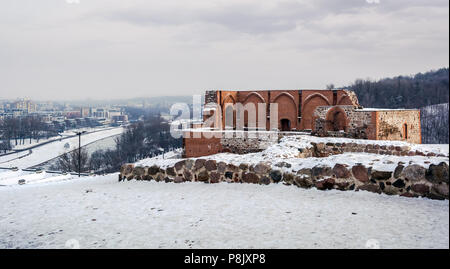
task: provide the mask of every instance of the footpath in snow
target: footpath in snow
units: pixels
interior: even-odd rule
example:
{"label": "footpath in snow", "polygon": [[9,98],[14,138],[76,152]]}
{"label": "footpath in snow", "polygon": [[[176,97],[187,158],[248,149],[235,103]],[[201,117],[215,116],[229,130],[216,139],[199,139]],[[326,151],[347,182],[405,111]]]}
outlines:
{"label": "footpath in snow", "polygon": [[364,192],[319,191],[314,189],[293,188],[279,184],[266,185],[226,183],[213,184],[195,183],[173,183],[133,181],[117,182],[117,173],[105,176],[76,179],[55,183],[0,187],[0,248],[231,248],[364,248],[368,247],[392,248],[449,248],[449,202],[422,198],[415,199]]}

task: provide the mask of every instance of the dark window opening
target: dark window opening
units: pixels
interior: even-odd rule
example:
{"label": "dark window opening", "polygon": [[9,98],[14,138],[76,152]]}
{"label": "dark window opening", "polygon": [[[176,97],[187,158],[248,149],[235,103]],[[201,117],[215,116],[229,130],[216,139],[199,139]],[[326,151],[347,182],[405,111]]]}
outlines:
{"label": "dark window opening", "polygon": [[406,123],[404,125],[404,135],[405,139],[408,139],[408,127]]}
{"label": "dark window opening", "polygon": [[337,103],[337,92],[335,89],[333,92],[333,105],[335,106]]}
{"label": "dark window opening", "polygon": [[280,123],[281,123],[281,131],[289,131],[291,130],[290,125],[290,120],[286,119],[282,119]]}

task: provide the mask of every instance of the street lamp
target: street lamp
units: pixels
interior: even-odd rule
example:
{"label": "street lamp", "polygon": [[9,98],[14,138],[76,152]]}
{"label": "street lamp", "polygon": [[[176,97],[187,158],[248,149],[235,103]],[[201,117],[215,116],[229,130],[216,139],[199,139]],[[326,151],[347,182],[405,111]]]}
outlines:
{"label": "street lamp", "polygon": [[79,136],[79,147],[78,152],[79,150],[78,154],[79,152],[78,161],[78,175],[80,178],[81,174],[81,135],[87,132],[85,131],[81,131],[83,132],[78,132],[75,134]]}

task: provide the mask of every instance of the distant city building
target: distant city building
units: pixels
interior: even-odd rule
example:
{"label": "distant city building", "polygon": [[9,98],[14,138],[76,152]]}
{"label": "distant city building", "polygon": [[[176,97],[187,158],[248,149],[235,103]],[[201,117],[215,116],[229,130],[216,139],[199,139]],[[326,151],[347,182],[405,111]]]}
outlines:
{"label": "distant city building", "polygon": [[83,117],[83,118],[91,116],[90,113],[90,109],[86,107],[82,107],[80,110],[81,117]]}
{"label": "distant city building", "polygon": [[73,119],[80,118],[81,116],[81,111],[67,111],[66,114],[66,118],[69,119]]}
{"label": "distant city building", "polygon": [[36,104],[27,99],[22,98],[12,102],[8,102],[3,104],[3,112],[6,113],[12,113],[13,116],[20,116],[26,114],[32,113],[37,111],[37,107]]}

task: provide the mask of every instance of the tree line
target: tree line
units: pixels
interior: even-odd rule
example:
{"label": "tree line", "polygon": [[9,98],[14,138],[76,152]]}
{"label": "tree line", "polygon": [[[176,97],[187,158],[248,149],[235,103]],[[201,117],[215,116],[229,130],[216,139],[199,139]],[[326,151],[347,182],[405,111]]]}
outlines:
{"label": "tree line", "polygon": [[19,145],[24,144],[28,138],[30,144],[34,138],[38,143],[41,138],[47,138],[58,134],[56,131],[49,129],[42,118],[43,117],[32,115],[28,116],[18,117],[7,117],[1,120],[0,121],[0,150],[4,151],[11,150],[14,145]]}
{"label": "tree line", "polygon": [[442,68],[435,71],[431,71],[424,73],[419,73],[412,76],[399,76],[391,78],[385,78],[377,81],[358,79],[349,86],[343,88],[352,90],[357,94],[360,104],[365,107],[378,108],[408,108],[406,109],[419,108],[435,104],[445,103],[449,103],[449,68]]}
{"label": "tree line", "polygon": [[182,138],[173,138],[170,133],[170,124],[158,115],[147,115],[143,121],[137,122],[129,125],[126,129],[115,141],[115,149],[103,150],[98,150],[93,152],[90,157],[84,147],[81,151],[81,156],[77,150],[62,155],[51,169],[67,172],[77,172],[79,167],[78,164],[78,158],[81,158],[81,172],[94,171],[97,173],[106,173],[118,171],[123,163],[132,163],[142,159],[152,157],[167,151],[182,147]]}

